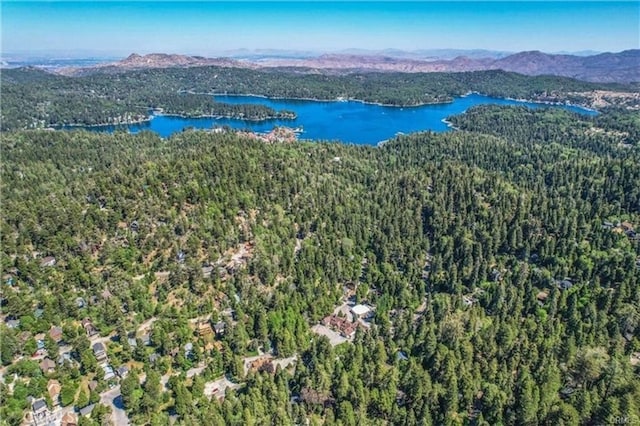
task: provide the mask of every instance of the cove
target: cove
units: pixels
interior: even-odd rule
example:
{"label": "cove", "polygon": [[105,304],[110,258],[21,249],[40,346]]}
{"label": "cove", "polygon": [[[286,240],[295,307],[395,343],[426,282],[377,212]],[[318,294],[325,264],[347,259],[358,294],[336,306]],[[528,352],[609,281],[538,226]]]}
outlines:
{"label": "cove", "polygon": [[478,94],[470,94],[463,97],[455,98],[451,103],[406,107],[383,106],[355,101],[328,101],[277,99],[246,95],[215,95],[216,101],[237,104],[260,104],[279,110],[285,109],[295,111],[297,115],[296,120],[272,120],[256,122],[224,118],[186,118],[174,116],[154,115],[150,121],[128,125],[87,127],[92,130],[112,132],[117,129],[124,129],[134,133],[144,130],[151,130],[164,138],[188,128],[209,129],[218,126],[227,126],[237,129],[247,129],[257,132],[268,132],[275,126],[284,126],[303,129],[299,139],[338,141],[346,143],[365,144],[373,145],[391,138],[398,133],[407,133],[429,130],[442,133],[451,129],[443,120],[452,115],[461,114],[472,106],[484,104],[507,105],[522,105],[532,108],[548,107],[559,108],[588,115],[594,115],[598,112],[575,106],[563,105],[552,105],[491,97]]}

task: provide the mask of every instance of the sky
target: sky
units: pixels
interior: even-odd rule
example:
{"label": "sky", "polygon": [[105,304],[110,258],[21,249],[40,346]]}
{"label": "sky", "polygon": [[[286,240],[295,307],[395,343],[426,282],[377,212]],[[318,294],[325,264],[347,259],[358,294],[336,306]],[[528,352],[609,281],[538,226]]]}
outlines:
{"label": "sky", "polygon": [[307,1],[267,2],[236,1],[228,2],[143,1],[125,2],[109,1],[75,2],[68,1],[26,2],[3,0],[1,4],[1,47],[3,55],[9,53],[125,56],[134,52],[142,54],[155,52],[200,55],[214,55],[238,49],[274,49],[316,51],[337,51],[350,48],[380,50],[389,48],[407,50],[432,49],[484,49],[504,51],[540,50],[547,52],[595,50],[600,51],[618,51],[640,47],[640,1],[577,1],[555,2],[550,1],[514,2],[495,1],[399,2],[317,2]]}

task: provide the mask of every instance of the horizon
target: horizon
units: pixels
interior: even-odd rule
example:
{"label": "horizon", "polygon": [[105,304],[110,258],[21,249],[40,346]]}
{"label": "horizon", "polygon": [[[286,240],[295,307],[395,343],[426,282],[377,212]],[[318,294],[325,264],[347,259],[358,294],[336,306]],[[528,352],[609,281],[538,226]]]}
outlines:
{"label": "horizon", "polygon": [[[2,55],[28,55],[45,58],[64,56],[71,58],[92,57],[126,57],[131,54],[172,53],[188,55],[217,56],[244,51],[250,54],[270,50],[304,53],[337,53],[350,50],[374,51],[397,50],[408,52],[435,50],[485,50],[504,53],[538,50],[547,53],[616,52],[638,48],[640,3],[628,1],[558,2],[537,1],[533,2],[343,2],[320,3],[300,2],[146,2],[68,2],[11,1],[2,3]],[[604,24],[601,16],[608,16]]]}

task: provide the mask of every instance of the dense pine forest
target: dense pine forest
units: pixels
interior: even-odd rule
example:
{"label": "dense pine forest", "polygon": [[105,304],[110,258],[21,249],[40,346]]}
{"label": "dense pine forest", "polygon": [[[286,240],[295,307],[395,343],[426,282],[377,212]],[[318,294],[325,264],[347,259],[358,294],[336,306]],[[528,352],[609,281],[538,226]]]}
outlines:
{"label": "dense pine forest", "polygon": [[[637,85],[605,84],[588,83],[563,77],[547,76],[531,77],[497,70],[476,72],[407,74],[403,73],[361,73],[343,75],[323,74],[304,69],[280,70],[257,70],[209,66],[205,67],[153,69],[115,73],[96,73],[79,77],[69,77],[53,74],[34,68],[6,69],[0,77],[3,92],[1,130],[11,130],[54,126],[114,124],[137,122],[149,119],[149,109],[160,109],[167,113],[191,117],[208,116],[221,116],[252,120],[260,120],[296,118],[292,111],[277,111],[262,105],[233,105],[214,101],[209,94],[251,94],[288,98],[309,98],[322,100],[351,99],[388,105],[405,106],[449,102],[455,97],[474,91],[493,96],[556,102],[570,102],[591,107],[592,100],[589,93],[595,90],[604,90],[615,93],[626,92],[637,92]],[[616,103],[637,103],[638,99],[615,98]]]}
{"label": "dense pine forest", "polygon": [[[1,238],[2,291],[0,424],[17,425],[32,408],[27,397],[42,398],[51,406],[92,408],[91,417],[80,416],[81,425],[105,424],[111,409],[100,397],[117,383],[131,424],[242,425],[274,424],[397,425],[575,425],[634,424],[640,421],[640,214],[640,121],[637,114],[619,111],[588,118],[563,111],[491,106],[475,108],[450,120],[459,130],[442,134],[424,133],[398,137],[378,148],[316,142],[268,144],[227,133],[186,131],[165,140],[147,131],[137,135],[33,130],[2,133],[2,223]],[[373,318],[355,329],[355,337],[337,346],[312,329],[347,299],[373,308]],[[107,379],[97,360],[105,355],[112,366],[127,365],[129,374]],[[246,361],[263,353],[292,363],[254,368]],[[61,384],[59,403],[50,396],[52,379]],[[232,383],[211,398],[209,383]],[[42,367],[43,353],[56,364]],[[106,346],[106,354],[95,348],[98,340]]]}

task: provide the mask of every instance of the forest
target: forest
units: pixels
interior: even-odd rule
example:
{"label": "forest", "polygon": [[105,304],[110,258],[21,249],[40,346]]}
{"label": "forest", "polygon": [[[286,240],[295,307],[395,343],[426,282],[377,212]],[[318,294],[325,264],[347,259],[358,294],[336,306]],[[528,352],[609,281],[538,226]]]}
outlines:
{"label": "forest", "polygon": [[[127,365],[131,373],[119,381],[124,407],[133,424],[246,425],[258,424],[401,425],[552,425],[634,424],[640,415],[640,294],[640,124],[636,115],[619,111],[588,118],[561,110],[482,106],[449,120],[460,130],[439,134],[428,132],[397,137],[379,147],[303,141],[293,144],[266,144],[232,133],[181,132],[164,141],[151,132],[102,134],[80,131],[19,131],[2,133],[1,217],[2,316],[0,350],[4,379],[0,386],[0,424],[18,425],[29,408],[26,397],[45,396],[51,379],[61,382],[60,405],[81,408],[97,403],[90,417],[79,417],[82,425],[102,424],[111,409],[98,401],[115,379],[104,379],[90,344],[104,336],[111,365]],[[352,340],[335,346],[311,329],[343,302],[345,294],[375,310],[369,327],[358,327]],[[68,358],[49,372],[32,359],[41,335],[48,358],[57,359],[62,346],[53,340],[52,327],[61,328],[61,341],[72,348]],[[276,359],[295,358],[293,365],[260,370],[242,368],[245,359],[267,351]],[[222,377],[234,384],[220,398],[207,395],[208,384]],[[226,331],[212,338],[198,333],[199,318]],[[88,338],[87,318],[98,334]]]}
{"label": "forest", "polygon": [[407,74],[403,73],[361,73],[342,75],[320,74],[305,70],[276,69],[270,70],[212,67],[205,67],[152,69],[114,73],[98,73],[77,77],[70,77],[53,74],[34,68],[8,69],[3,71],[0,80],[3,90],[3,106],[0,127],[3,131],[54,126],[116,124],[136,122],[148,119],[150,109],[161,109],[166,113],[191,117],[206,116],[221,116],[251,120],[262,120],[296,118],[293,111],[276,111],[266,106],[254,105],[232,105],[214,101],[209,94],[253,94],[273,97],[317,99],[321,100],[352,99],[381,104],[403,106],[449,102],[455,97],[474,91],[493,96],[556,102],[570,101],[577,104],[590,104],[583,93],[597,89],[613,91],[637,91],[637,86],[614,84],[593,84],[567,78],[548,76],[531,77],[497,70],[476,72]]}

